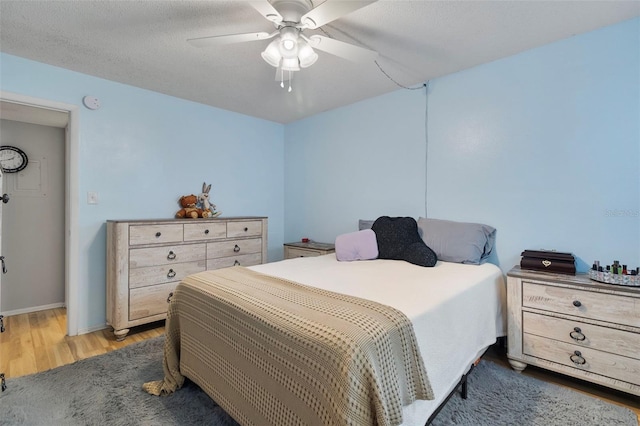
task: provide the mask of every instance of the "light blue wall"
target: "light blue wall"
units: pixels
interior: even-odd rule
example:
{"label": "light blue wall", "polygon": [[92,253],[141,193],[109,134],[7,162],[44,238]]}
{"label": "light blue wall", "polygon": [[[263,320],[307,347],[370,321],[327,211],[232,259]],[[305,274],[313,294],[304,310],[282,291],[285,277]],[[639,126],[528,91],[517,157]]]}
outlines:
{"label": "light blue wall", "polygon": [[424,125],[425,91],[419,90],[414,92],[401,91],[334,110],[288,125],[285,130],[285,195],[285,239],[291,241],[306,237],[319,241],[333,242],[336,235],[356,229],[358,218],[375,218],[381,215],[418,215],[424,210],[425,152]]}
{"label": "light blue wall", "polygon": [[[79,330],[101,327],[105,320],[105,220],[171,217],[177,209],[176,197],[199,190],[203,181],[212,182],[212,198],[225,215],[260,215],[269,216],[269,259],[281,259],[283,241],[308,237],[320,241],[333,241],[336,235],[357,229],[357,219],[400,215],[433,217],[488,223],[498,228],[498,256],[503,271],[518,262],[521,249],[542,247],[569,250],[588,263],[595,259],[605,262],[615,259],[640,266],[640,20],[636,19],[431,81],[428,96],[425,90],[401,90],[283,126],[0,53],[0,90],[76,105],[88,94],[99,97],[103,106],[95,112],[80,108],[80,259]],[[87,191],[98,191],[101,204],[85,205]],[[428,152],[425,134],[425,109],[428,103]]]}
{"label": "light blue wall", "polygon": [[[200,192],[203,180],[212,184],[211,198],[225,216],[256,215],[269,217],[269,260],[281,259],[284,227],[284,201],[283,126],[278,124],[38,63],[2,53],[0,57],[1,90],[63,103],[81,105],[83,96],[92,95],[100,99],[102,106],[99,110],[91,111],[82,107],[80,111],[79,220],[79,309],[78,326],[80,331],[105,326],[105,271],[106,219],[171,218],[179,208],[177,201],[180,195]],[[99,195],[99,205],[86,205],[87,191],[96,191]]]}
{"label": "light blue wall", "polygon": [[429,92],[402,90],[328,112],[288,125],[285,130],[285,240],[296,240],[305,235],[320,241],[333,241],[338,234],[356,230],[358,218],[375,218],[382,215],[425,216],[425,97],[428,101],[428,147],[426,211],[429,217],[493,224],[498,230],[497,252],[500,266],[506,271],[519,262],[521,250],[546,248],[572,252],[584,262],[617,260],[640,267],[640,19],[636,19],[575,37],[431,81]]}

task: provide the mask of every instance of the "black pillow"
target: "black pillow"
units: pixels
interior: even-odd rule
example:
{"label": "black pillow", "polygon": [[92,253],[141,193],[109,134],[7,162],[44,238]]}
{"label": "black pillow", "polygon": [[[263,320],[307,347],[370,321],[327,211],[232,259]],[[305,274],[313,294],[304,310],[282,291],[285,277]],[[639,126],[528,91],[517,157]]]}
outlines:
{"label": "black pillow", "polygon": [[432,267],[437,263],[437,256],[423,241],[418,232],[417,222],[411,217],[393,217],[383,216],[376,219],[371,228],[375,232],[377,241],[379,254],[377,258],[384,259],[403,260],[419,266]]}

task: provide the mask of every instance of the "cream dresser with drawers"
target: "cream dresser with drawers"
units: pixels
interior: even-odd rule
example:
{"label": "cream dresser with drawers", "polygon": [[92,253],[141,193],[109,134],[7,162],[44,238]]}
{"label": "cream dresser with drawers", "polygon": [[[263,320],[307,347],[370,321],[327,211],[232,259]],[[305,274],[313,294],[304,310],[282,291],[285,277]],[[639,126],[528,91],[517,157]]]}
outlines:
{"label": "cream dresser with drawers", "polygon": [[574,276],[522,270],[517,266],[507,274],[508,322],[508,356],[511,367],[520,372],[528,365],[540,367],[636,395],[640,395],[640,288],[605,284],[590,280],[586,274]]}
{"label": "cream dresser with drawers", "polygon": [[210,219],[177,219],[163,220],[107,221],[107,285],[106,306],[107,323],[113,327],[116,339],[123,340],[131,327],[161,320],[166,318],[167,304],[176,286],[185,276],[206,270],[222,268],[236,265],[249,266],[267,262],[267,217],[229,217]]}

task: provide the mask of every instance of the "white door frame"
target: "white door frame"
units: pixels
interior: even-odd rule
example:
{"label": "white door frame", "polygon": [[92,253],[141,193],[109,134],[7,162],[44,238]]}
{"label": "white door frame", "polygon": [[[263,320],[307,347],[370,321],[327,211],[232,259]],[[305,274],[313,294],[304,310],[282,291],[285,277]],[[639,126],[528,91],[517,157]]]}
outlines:
{"label": "white door frame", "polygon": [[[2,243],[2,212],[3,208],[1,200],[0,203],[0,257],[2,254]],[[2,169],[0,166],[0,196],[4,195],[3,194],[3,176]],[[0,264],[0,290],[1,288],[1,284],[3,272],[3,267],[2,269],[3,264]],[[0,299],[0,307],[2,306],[1,303],[1,296]],[[2,310],[0,308],[0,315],[2,314]],[[2,323],[3,327],[4,323]],[[2,319],[1,316],[0,319]]]}
{"label": "white door frame", "polygon": [[69,120],[66,128],[65,141],[65,269],[65,303],[67,310],[67,335],[74,336],[78,334],[78,305],[79,245],[78,227],[79,205],[78,187],[79,149],[79,106],[52,101],[13,93],[0,90],[0,101],[4,101],[34,107],[60,111],[68,113]]}

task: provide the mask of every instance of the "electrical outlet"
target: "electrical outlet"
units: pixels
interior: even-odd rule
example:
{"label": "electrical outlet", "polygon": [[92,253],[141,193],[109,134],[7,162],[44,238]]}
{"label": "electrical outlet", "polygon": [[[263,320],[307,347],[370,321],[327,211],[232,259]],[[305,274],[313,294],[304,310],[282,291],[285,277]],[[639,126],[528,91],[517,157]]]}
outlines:
{"label": "electrical outlet", "polygon": [[87,193],[87,204],[98,204],[98,193],[96,192],[91,191]]}

